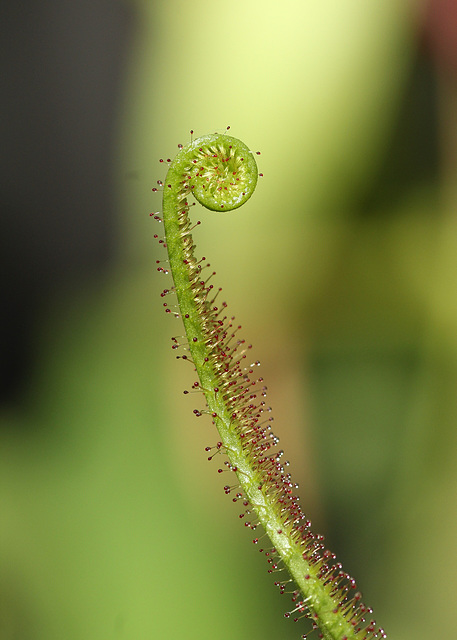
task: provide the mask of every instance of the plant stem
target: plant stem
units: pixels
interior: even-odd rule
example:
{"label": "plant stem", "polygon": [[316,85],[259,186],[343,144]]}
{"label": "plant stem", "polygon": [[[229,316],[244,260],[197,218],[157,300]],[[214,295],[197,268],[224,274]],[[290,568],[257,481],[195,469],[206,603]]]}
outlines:
{"label": "plant stem", "polygon": [[[332,553],[324,548],[322,536],[311,533],[310,524],[293,493],[294,485],[280,460],[284,452],[276,452],[277,438],[271,431],[271,419],[264,400],[266,393],[262,378],[252,377],[258,363],[250,364],[248,358],[250,346],[236,336],[239,328],[225,314],[225,303],[214,305],[220,290],[215,290],[204,273],[208,266],[195,258],[189,215],[189,198],[190,192],[206,207],[214,211],[227,211],[240,206],[252,195],[257,182],[257,166],[253,155],[243,143],[231,136],[214,134],[200,138],[181,149],[169,167],[163,191],[163,218],[170,268],[188,343],[188,355],[179,356],[192,362],[199,377],[198,389],[204,393],[209,413],[220,434],[217,450],[223,450],[228,457],[228,468],[237,475],[237,499],[242,499],[247,510],[240,517],[252,514],[256,522],[248,523],[253,530],[260,522],[274,547],[269,552],[270,572],[276,572],[285,566],[299,589],[294,594],[295,609],[285,616],[309,616],[326,640],[363,640],[386,637],[382,629],[376,629],[374,621],[366,623],[364,616],[372,611],[361,604],[354,580],[344,572]],[[276,583],[284,593],[286,581]],[[226,494],[236,487],[225,486]],[[193,412],[198,416],[204,412],[197,409]]]}

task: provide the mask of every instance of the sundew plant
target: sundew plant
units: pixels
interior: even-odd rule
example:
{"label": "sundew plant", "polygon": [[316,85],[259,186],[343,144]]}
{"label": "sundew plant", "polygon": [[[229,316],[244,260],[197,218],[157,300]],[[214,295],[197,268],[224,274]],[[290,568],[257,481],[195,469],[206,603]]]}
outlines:
{"label": "sundew plant", "polygon": [[219,472],[229,469],[232,480],[223,488],[241,507],[240,518],[253,532],[253,543],[261,547],[270,565],[269,569],[281,594],[289,593],[293,604],[285,615],[296,621],[308,616],[313,626],[300,636],[305,639],[314,629],[325,640],[369,640],[388,637],[373,619],[371,609],[364,604],[355,580],[345,571],[332,552],[326,548],[323,536],[314,533],[296,495],[297,485],[293,483],[277,436],[273,433],[271,410],[266,401],[267,389],[259,372],[259,364],[251,354],[252,347],[242,336],[241,329],[228,309],[207,259],[196,254],[189,214],[192,197],[212,212],[226,212],[239,207],[251,197],[256,187],[259,175],[255,156],[243,142],[226,134],[210,134],[194,140],[185,146],[179,145],[179,152],[173,160],[169,159],[167,176],[153,191],[163,191],[162,213],[151,214],[157,222],[163,223],[164,234],[154,234],[168,254],[164,260],[157,260],[159,273],[171,274],[173,282],[161,294],[165,311],[182,319],[186,339],[173,338],[173,347],[180,358],[191,363],[199,377],[190,390],[203,394],[207,406],[193,409],[195,416],[209,415],[219,434],[219,441],[207,450],[209,459],[220,453],[226,458]]}

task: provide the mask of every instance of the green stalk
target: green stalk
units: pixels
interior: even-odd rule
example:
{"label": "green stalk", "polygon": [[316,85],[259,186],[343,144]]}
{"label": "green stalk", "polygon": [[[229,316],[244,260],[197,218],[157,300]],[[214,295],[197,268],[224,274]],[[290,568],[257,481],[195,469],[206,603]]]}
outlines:
{"label": "green stalk", "polygon": [[[372,611],[361,604],[354,580],[344,572],[332,553],[324,548],[323,537],[311,533],[309,521],[301,510],[292,492],[295,486],[281,464],[282,451],[276,452],[277,439],[271,431],[271,421],[264,403],[265,390],[262,379],[253,377],[255,366],[248,362],[249,347],[238,336],[232,320],[224,317],[225,303],[217,307],[217,293],[204,274],[205,268],[195,257],[189,218],[189,197],[191,193],[207,208],[214,211],[227,211],[239,207],[253,194],[257,181],[258,171],[254,156],[241,141],[226,135],[213,134],[197,139],[181,149],[170,165],[163,189],[163,218],[170,269],[187,338],[189,355],[180,356],[194,364],[199,380],[199,389],[204,393],[209,413],[219,432],[221,441],[217,446],[227,454],[229,467],[236,475],[244,503],[256,520],[253,529],[260,523],[274,546],[269,560],[274,571],[280,564],[285,566],[299,590],[294,593],[295,610],[288,615],[299,617],[306,614],[326,640],[363,640],[386,637],[384,631],[375,627],[374,621],[366,622],[364,616]],[[287,581],[276,583],[283,593]],[[226,493],[234,488],[226,486]]]}

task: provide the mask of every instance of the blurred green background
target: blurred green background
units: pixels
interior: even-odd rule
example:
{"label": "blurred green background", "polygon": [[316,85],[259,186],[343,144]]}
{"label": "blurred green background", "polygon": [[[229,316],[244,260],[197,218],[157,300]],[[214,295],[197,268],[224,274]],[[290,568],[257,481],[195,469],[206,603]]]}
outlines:
{"label": "blurred green background", "polygon": [[[22,367],[13,355],[5,379],[17,365],[15,388],[5,395],[1,417],[0,640],[92,640],[297,638],[309,628],[305,620],[294,624],[282,617],[291,606],[288,596],[279,597],[266,563],[237,517],[238,509],[224,494],[217,461],[207,463],[204,447],[218,441],[210,420],[191,415],[202,399],[181,394],[196,378],[190,367],[174,358],[169,337],[181,334],[181,325],[164,314],[159,292],[171,283],[155,270],[163,251],[152,237],[161,230],[148,213],[160,210],[160,195],[150,192],[165,172],[158,159],[171,157],[191,136],[226,130],[260,152],[258,169],[265,174],[249,204],[229,215],[193,211],[204,223],[195,232],[199,253],[209,258],[229,304],[260,359],[275,417],[275,427],[299,485],[302,506],[352,575],[391,639],[402,640],[454,637],[457,557],[457,297],[456,173],[457,145],[457,43],[455,3],[384,0],[380,2],[241,1],[137,2],[30,3],[30,11],[10,19],[17,30],[42,28],[32,46],[11,62],[13,81],[43,51],[70,54],[49,56],[47,64],[83,89],[67,93],[51,80],[29,85],[28,112],[35,115],[34,91],[46,97],[38,135],[17,151],[17,172],[24,157],[35,151],[34,172],[41,166],[48,172],[49,190],[60,194],[51,208],[59,222],[92,249],[97,269],[86,269],[88,257],[51,287],[34,284],[34,309],[21,312],[13,328],[27,327]],[[33,183],[20,174],[14,194],[31,200],[15,219],[16,233],[5,282],[24,302],[32,295],[25,284],[46,258],[70,253],[46,218],[34,215],[32,201],[40,202]],[[81,151],[88,139],[97,139],[104,150],[99,166],[71,194],[74,210],[59,178],[57,133],[69,136],[61,152],[69,167],[90,163],[96,154]],[[29,242],[41,232],[50,247],[39,246],[31,265]],[[100,207],[92,204],[103,173],[106,193]],[[69,126],[66,109],[81,123],[80,136]],[[93,205],[100,243],[85,212]],[[21,128],[28,126],[26,107],[17,117]],[[99,136],[107,119],[111,124],[105,143]],[[90,117],[95,95],[100,119]]]}

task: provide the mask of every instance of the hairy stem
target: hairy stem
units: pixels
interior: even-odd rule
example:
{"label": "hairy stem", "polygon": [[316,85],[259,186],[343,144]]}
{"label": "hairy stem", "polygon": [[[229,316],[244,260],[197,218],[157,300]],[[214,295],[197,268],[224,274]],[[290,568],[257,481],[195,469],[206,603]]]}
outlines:
{"label": "hairy stem", "polygon": [[[374,621],[366,622],[365,615],[372,612],[362,604],[354,581],[335,560],[335,556],[323,546],[323,537],[312,533],[309,522],[293,494],[294,486],[281,461],[283,452],[276,449],[278,440],[271,430],[271,417],[265,403],[266,388],[262,378],[256,378],[254,372],[258,364],[249,361],[250,346],[237,336],[238,328],[225,313],[226,304],[217,301],[219,292],[208,282],[213,274],[208,274],[204,260],[196,261],[189,217],[189,197],[191,193],[208,209],[223,212],[239,207],[250,197],[256,186],[258,173],[254,156],[242,142],[229,136],[215,134],[199,138],[181,149],[169,167],[163,190],[163,218],[170,268],[188,343],[186,347],[188,354],[180,356],[193,362],[199,378],[198,389],[204,393],[209,413],[221,437],[216,449],[224,451],[228,459],[228,467],[237,475],[237,488],[226,486],[226,494],[236,489],[238,497],[248,509],[244,515],[254,519],[253,530],[260,522],[273,545],[269,560],[272,572],[285,566],[299,589],[294,594],[295,609],[286,616],[298,617],[307,614],[326,640],[363,640],[386,637],[382,629],[376,629]],[[286,580],[275,584],[284,592]]]}

